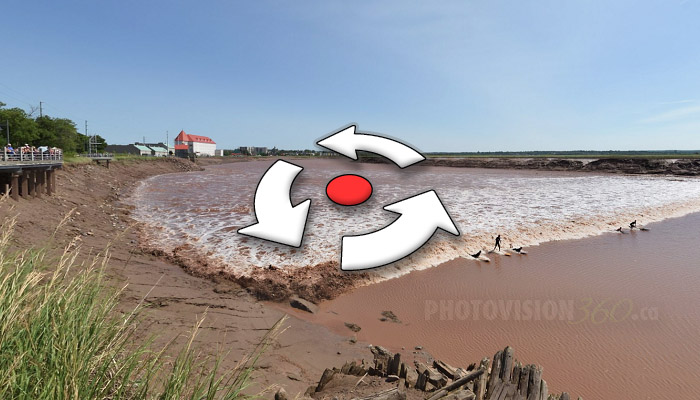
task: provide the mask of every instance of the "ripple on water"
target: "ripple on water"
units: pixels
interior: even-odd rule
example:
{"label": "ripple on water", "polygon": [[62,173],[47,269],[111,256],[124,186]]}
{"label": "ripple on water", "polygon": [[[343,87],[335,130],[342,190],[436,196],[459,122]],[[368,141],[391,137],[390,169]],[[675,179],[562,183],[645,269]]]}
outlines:
{"label": "ripple on water", "polygon": [[[338,259],[342,234],[360,234],[373,231],[391,222],[397,215],[383,210],[383,206],[430,189],[437,191],[463,235],[459,239],[439,232],[424,248],[396,265],[400,268],[385,268],[381,273],[388,278],[416,269],[423,269],[478,250],[490,245],[494,236],[501,233],[504,245],[528,246],[552,240],[579,238],[611,230],[635,218],[645,223],[700,210],[700,186],[697,178],[609,175],[551,172],[471,169],[439,167],[414,167],[403,171],[389,165],[370,164],[359,165],[341,160],[305,160],[296,162],[304,167],[292,190],[294,204],[308,198],[313,199],[303,247],[295,252],[261,240],[249,240],[233,231],[255,222],[253,207],[254,192],[258,181],[271,162],[248,162],[209,167],[203,172],[154,177],[141,184],[132,199],[137,217],[148,224],[163,228],[147,239],[167,251],[189,239],[227,265],[231,272],[245,274],[255,267],[274,265],[285,268],[293,268]],[[360,173],[372,183],[375,193],[366,203],[352,207],[338,206],[325,197],[325,186],[329,180],[344,173]]]}

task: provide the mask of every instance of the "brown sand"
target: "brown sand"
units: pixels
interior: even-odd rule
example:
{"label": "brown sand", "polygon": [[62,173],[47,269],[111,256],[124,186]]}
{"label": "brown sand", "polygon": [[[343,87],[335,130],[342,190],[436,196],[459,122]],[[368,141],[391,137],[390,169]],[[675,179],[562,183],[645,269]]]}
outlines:
{"label": "brown sand", "polygon": [[[441,266],[361,288],[322,305],[320,313],[306,319],[325,325],[339,333],[347,332],[344,322],[357,323],[362,329],[358,334],[359,339],[388,346],[394,351],[419,345],[452,365],[466,364],[508,345],[514,346],[520,360],[541,364],[551,392],[565,391],[587,399],[697,398],[700,388],[697,372],[700,368],[700,290],[700,229],[700,213],[650,225],[651,231],[626,234],[611,233],[583,240],[552,242],[531,248],[526,256],[491,256],[491,263],[459,259]],[[542,306],[538,313],[534,305],[537,300],[542,305],[548,300],[555,301],[558,310],[568,309],[559,302],[573,305],[573,318],[549,317]],[[481,307],[475,314],[472,301],[498,305],[502,299],[504,310],[510,300],[513,307],[508,315],[498,309]],[[391,310],[402,323],[381,321],[381,311]],[[593,315],[598,304],[604,301],[599,310],[610,310],[617,304],[614,320],[601,311]],[[532,300],[532,313],[526,315],[524,303]],[[592,299],[589,319],[582,309]],[[468,313],[455,305],[468,303]],[[519,301],[521,312],[518,317],[515,308]]]}
{"label": "brown sand", "polygon": [[[109,168],[93,165],[66,166],[57,175],[58,195],[15,202],[6,198],[0,205],[0,220],[17,215],[17,225],[13,243],[17,249],[42,246],[64,216],[75,207],[75,211],[65,227],[58,232],[55,242],[50,244],[55,253],[77,236],[82,258],[102,251],[111,242],[108,272],[114,285],[118,287],[128,284],[121,301],[121,310],[128,313],[145,297],[146,310],[143,315],[140,336],[158,335],[155,345],[163,345],[172,338],[181,335],[175,344],[182,344],[195,322],[207,312],[205,322],[196,342],[205,352],[230,351],[222,367],[232,367],[257,344],[264,333],[285,313],[261,303],[237,284],[226,280],[216,281],[190,276],[181,268],[139,248],[137,230],[129,216],[129,208],[119,203],[140,180],[150,176],[201,169],[190,162],[177,160],[113,162]],[[308,323],[293,317],[303,312],[290,309],[289,328],[282,334],[273,349],[264,356],[255,375],[255,386],[248,391],[255,392],[272,384],[280,384],[292,395],[303,393],[310,384],[317,382],[326,366],[340,366],[349,359],[372,359],[366,345],[349,343],[346,337],[331,333],[324,327]]]}

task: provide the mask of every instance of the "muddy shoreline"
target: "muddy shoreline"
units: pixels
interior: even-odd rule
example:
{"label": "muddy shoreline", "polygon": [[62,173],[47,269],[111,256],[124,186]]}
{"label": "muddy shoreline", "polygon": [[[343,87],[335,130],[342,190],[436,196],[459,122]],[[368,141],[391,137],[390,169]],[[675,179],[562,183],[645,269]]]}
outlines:
{"label": "muddy shoreline", "polygon": [[[223,161],[214,159],[198,164],[176,159],[113,161],[109,169],[92,164],[66,165],[57,175],[57,194],[16,201],[6,198],[0,202],[0,222],[14,217],[17,221],[11,243],[14,249],[46,248],[48,260],[57,259],[69,243],[71,252],[78,251],[77,261],[89,264],[97,254],[109,253],[106,271],[109,286],[123,289],[118,311],[128,315],[140,303],[143,308],[135,340],[140,341],[154,337],[154,349],[172,343],[172,356],[176,355],[178,346],[186,344],[189,332],[198,320],[207,315],[194,343],[207,355],[228,354],[222,361],[222,368],[232,368],[253,349],[264,333],[286,314],[293,316],[287,322],[288,328],[269,352],[262,357],[254,374],[254,385],[247,392],[253,394],[272,385],[283,387],[291,394],[303,394],[309,385],[315,383],[325,366],[341,364],[349,359],[370,359],[371,355],[365,343],[348,341],[348,336],[332,333],[325,327],[296,318],[304,311],[288,308],[284,309],[261,302],[245,288],[234,281],[218,275],[196,276],[190,274],[181,266],[143,249],[139,243],[139,221],[134,220],[129,206],[123,202],[143,179],[168,179],[168,174],[201,171],[203,165],[219,164]],[[65,218],[65,224],[56,232],[56,227]]]}
{"label": "muddy shoreline", "polygon": [[[552,171],[587,172],[593,172],[619,174],[639,174],[662,175],[691,176],[700,176],[700,159],[664,159],[642,158],[611,158],[589,159],[553,158],[510,158],[442,157],[430,157],[417,165],[424,166],[437,166],[463,168],[521,169]],[[368,163],[390,163],[386,159],[374,156],[361,158],[361,162]]]}
{"label": "muddy shoreline", "polygon": [[[245,276],[235,274],[228,271],[224,265],[215,262],[192,246],[187,244],[176,247],[172,252],[166,252],[157,247],[153,247],[141,238],[139,242],[141,251],[150,254],[180,267],[190,275],[217,281],[227,280],[239,285],[258,300],[282,303],[298,297],[316,304],[326,300],[330,300],[357,287],[371,282],[372,273],[348,273],[341,271],[337,262],[327,262],[306,266],[292,270],[281,269],[271,265],[266,268],[260,268]],[[139,230],[143,230],[142,225]]]}

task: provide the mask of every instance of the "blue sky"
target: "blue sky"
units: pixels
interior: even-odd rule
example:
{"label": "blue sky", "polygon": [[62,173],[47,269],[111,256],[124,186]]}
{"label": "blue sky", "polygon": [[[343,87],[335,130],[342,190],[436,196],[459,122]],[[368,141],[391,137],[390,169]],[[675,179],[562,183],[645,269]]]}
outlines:
{"label": "blue sky", "polygon": [[700,149],[700,4],[696,1],[450,1],[428,2],[392,1],[110,1],[8,1],[3,4],[1,22],[0,101],[24,108],[44,102],[46,114],[70,118],[105,137],[111,143],[165,140],[167,130],[171,139],[181,130],[214,138],[220,147],[263,146],[286,148],[312,148],[315,139],[353,121],[362,130],[383,133],[406,141],[423,151]]}

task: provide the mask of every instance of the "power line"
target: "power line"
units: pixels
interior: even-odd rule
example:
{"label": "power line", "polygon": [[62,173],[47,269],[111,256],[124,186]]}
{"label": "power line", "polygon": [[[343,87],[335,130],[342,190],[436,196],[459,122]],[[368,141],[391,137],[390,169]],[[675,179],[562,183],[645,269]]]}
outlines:
{"label": "power line", "polygon": [[[14,100],[27,105],[30,111],[36,111],[36,103],[31,102],[31,97],[19,91],[12,88],[4,83],[0,82],[0,86],[1,86],[12,92],[17,95],[13,95],[5,91],[0,90],[0,94],[3,94],[8,97]],[[49,109],[52,109],[57,112],[64,115],[64,118],[69,118],[68,116],[73,113],[68,113],[52,104],[41,101],[40,100],[39,105],[40,116],[43,115],[43,107],[48,106]],[[74,118],[70,118],[78,121],[85,118],[72,117]],[[21,98],[16,96],[21,96]]]}
{"label": "power line", "polygon": [[15,100],[16,101],[17,101],[20,103],[26,104],[30,106],[31,107],[35,106],[34,105],[18,98],[3,91],[0,91],[0,94],[4,94],[3,95]]}
{"label": "power line", "polygon": [[[25,98],[24,99],[19,101],[24,102],[22,103],[33,104],[30,102],[25,101],[28,100],[32,101],[31,100],[33,99],[31,97],[24,94],[12,88],[5,84],[0,82],[0,86],[2,86],[18,95]],[[20,100],[19,99],[15,98],[16,100]]]}

